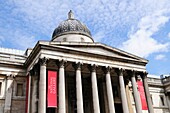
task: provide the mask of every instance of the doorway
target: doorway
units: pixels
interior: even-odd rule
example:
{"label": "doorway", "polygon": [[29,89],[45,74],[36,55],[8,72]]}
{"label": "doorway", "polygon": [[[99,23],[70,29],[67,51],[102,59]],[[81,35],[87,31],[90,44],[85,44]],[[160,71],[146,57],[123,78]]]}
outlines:
{"label": "doorway", "polygon": [[120,103],[115,103],[115,112],[118,113],[123,113],[122,104]]}
{"label": "doorway", "polygon": [[56,108],[47,108],[47,113],[55,113]]}

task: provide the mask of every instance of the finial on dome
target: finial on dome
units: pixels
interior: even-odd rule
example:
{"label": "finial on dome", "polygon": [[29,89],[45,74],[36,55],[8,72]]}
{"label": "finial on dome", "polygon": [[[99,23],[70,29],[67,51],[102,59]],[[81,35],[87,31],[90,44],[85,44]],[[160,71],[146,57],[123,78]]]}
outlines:
{"label": "finial on dome", "polygon": [[71,9],[68,14],[68,19],[74,19],[74,15]]}

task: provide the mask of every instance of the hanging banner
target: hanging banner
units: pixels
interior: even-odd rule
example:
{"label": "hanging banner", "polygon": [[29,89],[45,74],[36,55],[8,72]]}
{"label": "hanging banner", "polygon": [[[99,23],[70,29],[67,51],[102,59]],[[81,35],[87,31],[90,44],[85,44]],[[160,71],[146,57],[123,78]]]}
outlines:
{"label": "hanging banner", "polygon": [[47,97],[48,95],[47,99],[48,103],[47,102],[48,107],[52,107],[56,108],[57,106],[57,72],[55,71],[48,71],[48,90]]}
{"label": "hanging banner", "polygon": [[146,99],[143,85],[142,81],[137,81],[138,86],[138,90],[140,94],[140,97],[142,106],[142,110],[148,110]]}
{"label": "hanging banner", "polygon": [[29,85],[30,81],[29,79],[30,75],[28,73],[27,77],[26,86],[26,104],[24,105],[26,105],[25,109],[26,113],[28,113],[28,105],[29,107],[28,103],[29,91],[30,93],[29,89]]}

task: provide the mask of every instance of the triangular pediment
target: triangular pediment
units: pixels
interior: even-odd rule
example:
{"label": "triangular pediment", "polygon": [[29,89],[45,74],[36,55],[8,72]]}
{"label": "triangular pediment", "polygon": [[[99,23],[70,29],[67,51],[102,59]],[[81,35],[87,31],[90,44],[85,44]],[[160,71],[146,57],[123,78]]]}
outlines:
{"label": "triangular pediment", "polygon": [[63,49],[66,48],[64,49],[69,49],[71,51],[76,51],[80,53],[82,53],[80,52],[86,53],[90,55],[97,55],[107,57],[111,57],[124,60],[130,61],[141,62],[145,63],[149,62],[145,59],[132,54],[126,52],[119,49],[115,48],[99,43],[52,43],[49,45],[52,45]]}

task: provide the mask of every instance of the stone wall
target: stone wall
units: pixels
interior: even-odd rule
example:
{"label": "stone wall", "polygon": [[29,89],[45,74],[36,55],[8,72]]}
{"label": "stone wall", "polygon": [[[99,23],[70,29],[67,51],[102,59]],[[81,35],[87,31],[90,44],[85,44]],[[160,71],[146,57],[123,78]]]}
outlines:
{"label": "stone wall", "polygon": [[25,113],[25,99],[13,99],[12,102],[11,108],[12,106],[11,110],[11,113]]}
{"label": "stone wall", "polygon": [[3,113],[4,112],[5,100],[6,99],[0,99],[0,113]]}

